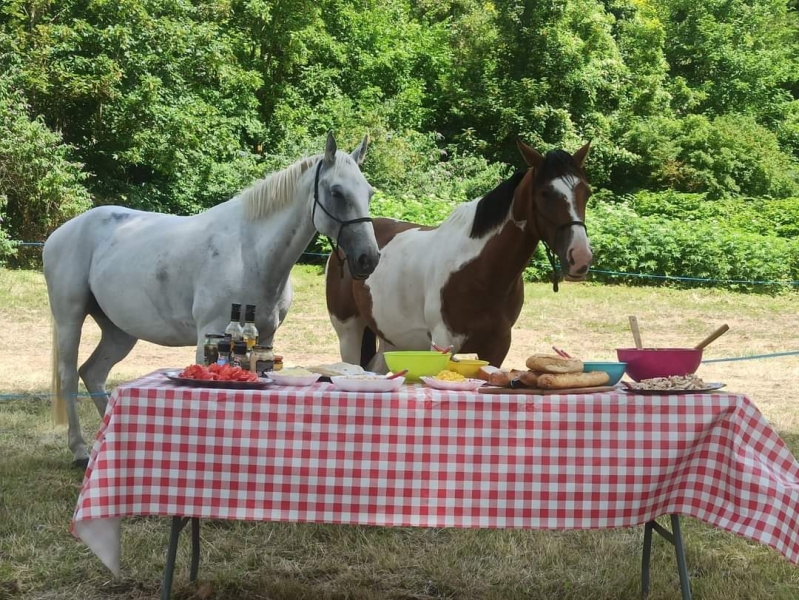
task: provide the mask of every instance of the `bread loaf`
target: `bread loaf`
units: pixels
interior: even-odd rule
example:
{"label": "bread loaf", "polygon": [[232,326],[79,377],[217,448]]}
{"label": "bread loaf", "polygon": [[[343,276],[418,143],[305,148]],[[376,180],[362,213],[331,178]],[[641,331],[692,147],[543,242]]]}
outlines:
{"label": "bread loaf", "polygon": [[572,358],[565,358],[557,355],[535,354],[527,358],[526,365],[531,371],[539,371],[547,373],[581,373],[583,370],[583,364],[581,360]]}
{"label": "bread loaf", "polygon": [[502,371],[497,367],[490,365],[481,366],[478,371],[477,378],[481,379],[488,382],[491,374],[496,373]]}
{"label": "bread loaf", "polygon": [[585,373],[545,374],[538,377],[537,385],[541,388],[546,389],[562,389],[601,386],[605,384],[609,381],[609,376],[606,372],[598,371]]}
{"label": "bread loaf", "polygon": [[514,380],[518,379],[521,384],[526,387],[535,388],[537,385],[538,377],[535,372],[530,371],[512,370],[510,373],[510,379]]}
{"label": "bread loaf", "polygon": [[491,373],[490,372],[488,380],[489,384],[500,387],[510,387],[511,378],[507,372],[499,370],[496,371]]}

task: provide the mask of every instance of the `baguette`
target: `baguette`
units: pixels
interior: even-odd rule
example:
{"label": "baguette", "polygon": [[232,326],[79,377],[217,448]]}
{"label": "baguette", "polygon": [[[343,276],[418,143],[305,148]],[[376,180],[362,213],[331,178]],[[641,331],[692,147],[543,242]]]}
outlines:
{"label": "baguette", "polygon": [[557,355],[535,354],[527,358],[526,365],[531,371],[541,371],[549,373],[581,373],[583,370],[583,364],[581,360],[572,358],[565,358]]}
{"label": "baguette", "polygon": [[609,381],[609,376],[606,372],[598,371],[593,372],[581,373],[544,374],[538,377],[538,386],[544,389],[562,389],[601,386],[605,384]]}
{"label": "baguette", "polygon": [[529,371],[512,370],[510,374],[510,379],[513,380],[518,379],[523,386],[533,388],[537,387],[538,377],[536,373]]}

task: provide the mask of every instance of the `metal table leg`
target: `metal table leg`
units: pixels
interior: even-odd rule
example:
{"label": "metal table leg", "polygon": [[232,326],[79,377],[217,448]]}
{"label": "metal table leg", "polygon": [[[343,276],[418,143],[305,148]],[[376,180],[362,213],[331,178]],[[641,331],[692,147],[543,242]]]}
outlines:
{"label": "metal table leg", "polygon": [[172,521],[171,530],[165,570],[161,594],[161,600],[169,600],[170,598],[177,552],[179,537],[180,533],[188,522],[191,520],[192,524],[192,552],[190,574],[190,581],[194,582],[197,578],[200,554],[199,518],[173,516]]}
{"label": "metal table leg", "polygon": [[644,544],[642,556],[642,597],[646,599],[650,590],[650,575],[649,571],[651,554],[652,532],[656,532],[675,547],[682,596],[682,600],[692,600],[692,596],[681,529],[678,515],[670,515],[672,531],[670,532],[655,521],[651,521],[645,524]]}
{"label": "metal table leg", "polygon": [[200,531],[199,524],[200,526],[199,518],[192,518],[192,552],[190,572],[190,582],[194,582],[197,580],[200,556]]}

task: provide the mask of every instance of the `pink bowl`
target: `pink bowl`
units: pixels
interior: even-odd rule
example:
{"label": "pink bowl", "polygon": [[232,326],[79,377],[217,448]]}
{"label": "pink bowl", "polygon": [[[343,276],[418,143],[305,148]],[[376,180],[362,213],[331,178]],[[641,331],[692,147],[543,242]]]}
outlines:
{"label": "pink bowl", "polygon": [[703,353],[702,349],[684,348],[646,348],[642,349],[630,348],[618,348],[617,352],[618,360],[627,363],[626,372],[636,382],[650,378],[674,376],[682,376],[695,373],[701,362]]}

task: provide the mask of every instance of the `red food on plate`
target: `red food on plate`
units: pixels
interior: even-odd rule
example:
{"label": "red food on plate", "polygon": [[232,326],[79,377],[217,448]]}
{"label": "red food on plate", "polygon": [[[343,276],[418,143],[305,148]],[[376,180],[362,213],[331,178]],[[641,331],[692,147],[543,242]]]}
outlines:
{"label": "red food on plate", "polygon": [[244,370],[239,367],[227,365],[221,366],[215,363],[207,367],[202,365],[194,364],[187,367],[178,375],[182,378],[201,380],[227,381],[250,382],[260,381],[256,373]]}

